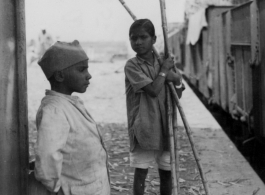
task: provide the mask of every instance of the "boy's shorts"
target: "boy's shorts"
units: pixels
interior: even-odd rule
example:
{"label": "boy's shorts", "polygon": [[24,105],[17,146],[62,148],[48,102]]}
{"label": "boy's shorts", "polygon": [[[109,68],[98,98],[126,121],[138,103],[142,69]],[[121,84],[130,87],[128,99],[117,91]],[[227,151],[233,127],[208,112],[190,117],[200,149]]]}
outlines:
{"label": "boy's shorts", "polygon": [[168,151],[149,150],[145,150],[143,149],[138,145],[136,145],[134,150],[132,151],[134,152],[130,152],[130,166],[135,168],[148,169],[149,166],[153,165],[154,162],[156,162],[158,166],[159,169],[164,170],[170,171],[171,170],[170,159],[170,152]]}

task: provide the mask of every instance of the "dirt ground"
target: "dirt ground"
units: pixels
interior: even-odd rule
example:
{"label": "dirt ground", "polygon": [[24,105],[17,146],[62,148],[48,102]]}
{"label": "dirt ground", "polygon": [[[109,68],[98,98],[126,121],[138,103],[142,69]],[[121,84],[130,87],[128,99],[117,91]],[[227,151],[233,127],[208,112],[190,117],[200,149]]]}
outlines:
{"label": "dirt ground", "polygon": [[[125,97],[124,77],[123,68],[126,61],[117,61],[113,63],[89,63],[89,70],[92,75],[91,85],[90,85],[85,94],[76,94],[84,100],[87,109],[98,123],[100,128],[103,133],[105,142],[107,146],[109,158],[109,166],[111,181],[112,195],[128,195],[132,194],[133,170],[129,165],[129,145],[127,131],[127,123]],[[180,157],[180,178],[179,180],[181,192],[180,194],[187,194],[195,195],[204,194],[203,188],[200,179],[198,170],[185,132],[182,126],[180,126],[178,136],[180,143],[180,149],[179,153]],[[33,148],[36,138],[35,116],[41,100],[45,93],[45,89],[49,89],[49,85],[40,68],[35,62],[32,65],[28,67],[28,91],[29,123],[30,160],[34,161],[34,153]],[[160,183],[156,165],[149,167],[148,177],[146,183],[145,194],[159,194],[159,187]]]}

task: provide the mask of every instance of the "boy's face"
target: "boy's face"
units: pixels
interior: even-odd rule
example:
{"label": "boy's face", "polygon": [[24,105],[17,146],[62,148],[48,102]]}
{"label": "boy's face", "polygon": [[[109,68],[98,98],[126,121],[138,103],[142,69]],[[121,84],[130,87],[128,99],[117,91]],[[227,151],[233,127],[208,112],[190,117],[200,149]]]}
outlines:
{"label": "boy's face", "polygon": [[152,47],[153,45],[156,41],[156,36],[152,37],[149,34],[145,29],[140,27],[140,28],[133,29],[130,35],[130,41],[132,49],[139,55],[143,55],[147,54],[147,53],[152,51]]}
{"label": "boy's face", "polygon": [[90,83],[89,81],[92,77],[88,71],[88,60],[86,60],[72,66],[64,70],[65,79],[64,79],[63,83],[65,86],[67,90],[69,95],[73,93],[74,92],[83,93],[87,90],[86,89]]}

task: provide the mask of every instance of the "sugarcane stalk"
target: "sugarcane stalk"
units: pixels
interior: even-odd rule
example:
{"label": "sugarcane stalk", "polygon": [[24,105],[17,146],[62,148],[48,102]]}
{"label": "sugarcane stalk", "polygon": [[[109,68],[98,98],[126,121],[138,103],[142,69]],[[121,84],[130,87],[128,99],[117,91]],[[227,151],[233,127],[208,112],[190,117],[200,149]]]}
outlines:
{"label": "sugarcane stalk", "polygon": [[[179,99],[174,87],[172,83],[168,83],[169,86],[173,95],[175,101],[180,113],[182,119],[188,136],[192,149],[197,165],[202,179],[203,184],[206,194],[207,195],[209,194],[207,185],[204,174],[202,170],[201,164],[200,164],[197,152],[195,148],[193,138],[191,137],[190,128],[185,116],[183,109],[179,101]],[[168,40],[168,33],[167,26],[166,13],[165,8],[166,10],[165,1],[166,0],[160,0],[161,14],[163,31],[165,47],[165,55],[166,53],[169,57]]]}
{"label": "sugarcane stalk", "polygon": [[169,85],[170,88],[176,104],[178,108],[180,114],[183,121],[188,138],[191,145],[192,150],[196,161],[197,166],[199,170],[199,171],[202,181],[206,194],[207,195],[209,195],[209,191],[206,180],[205,181],[205,176],[203,172],[202,167],[200,163],[200,160],[197,153],[194,143],[194,141],[191,135],[191,131],[185,115],[182,107],[179,101],[178,95],[177,94],[173,85]]}
{"label": "sugarcane stalk", "polygon": [[[177,114],[177,107],[174,103],[174,102],[172,103],[173,107],[173,133],[174,137],[175,151],[175,164],[176,174],[177,188],[177,192],[180,192],[179,177],[180,177],[179,166],[179,155],[178,151],[180,150],[180,145],[178,139],[178,131]],[[174,101],[173,97],[172,96],[171,100]]]}
{"label": "sugarcane stalk", "polygon": [[[171,159],[171,164],[175,163],[174,164],[174,169],[171,169],[171,173],[176,179],[177,180],[172,180],[173,188],[173,191],[176,185],[176,189],[173,192],[173,194],[178,194],[179,190],[180,190],[179,185],[179,171],[178,167],[179,161],[178,157],[177,144],[177,133],[174,131],[174,132],[173,135],[169,135],[171,140],[173,137],[173,139],[175,143],[170,145],[173,145],[172,148],[175,144],[174,151],[175,149],[174,154],[171,155],[171,157],[175,156],[174,162],[173,163]],[[162,26],[164,38],[164,54],[165,58],[166,58],[170,57],[168,43],[168,32],[166,19],[165,6],[165,1],[161,0],[160,0],[161,18],[162,22]],[[176,113],[174,113],[174,129],[175,130],[176,130],[177,122]],[[167,108],[172,107],[172,101],[171,96],[170,96],[170,100],[167,101],[168,105],[167,104]],[[171,94],[169,92],[168,94],[169,96]],[[171,101],[171,104],[169,104],[169,101]],[[170,84],[174,85],[171,83],[170,83]],[[176,107],[174,106],[173,106],[174,108]],[[170,122],[169,125],[171,125]],[[175,110],[176,112],[176,109]],[[170,130],[170,127],[169,128]]]}
{"label": "sugarcane stalk", "polygon": [[160,0],[160,4],[161,14],[162,27],[164,39],[164,48],[165,58],[169,57],[170,54],[169,53],[168,39],[168,35],[167,22],[166,13],[165,8],[166,10],[165,2],[164,0]]}
{"label": "sugarcane stalk", "polygon": [[175,150],[174,152],[175,148],[173,130],[173,122],[172,118],[173,116],[172,105],[172,101],[169,87],[167,86],[166,87],[167,106],[167,110],[168,118],[167,117],[168,123],[169,134],[170,144],[170,148],[171,166],[171,173],[172,185],[172,189],[173,195],[177,195],[178,193],[178,188],[176,174],[176,168],[175,163],[176,165]]}
{"label": "sugarcane stalk", "polygon": [[[164,48],[165,58],[168,58],[170,55],[169,51],[168,36],[167,17],[166,19],[166,5],[165,0],[160,0],[161,17],[162,23],[162,27],[164,39]],[[177,72],[177,68],[175,65],[174,68],[175,72]]]}
{"label": "sugarcane stalk", "polygon": [[125,2],[126,1],[120,0],[119,0],[120,2],[131,16],[135,22],[135,20],[137,20],[136,16],[135,16],[131,10],[129,8]]}

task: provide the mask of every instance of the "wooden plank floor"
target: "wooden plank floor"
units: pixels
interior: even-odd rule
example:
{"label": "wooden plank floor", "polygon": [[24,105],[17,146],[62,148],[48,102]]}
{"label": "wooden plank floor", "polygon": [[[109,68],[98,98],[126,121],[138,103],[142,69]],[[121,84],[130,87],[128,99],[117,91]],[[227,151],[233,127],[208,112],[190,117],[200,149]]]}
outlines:
{"label": "wooden plank floor", "polygon": [[[210,192],[211,195],[265,195],[265,185],[257,175],[247,161],[241,154],[227,136],[213,117],[200,101],[194,94],[186,83],[186,88],[181,99],[181,102],[191,128],[197,150],[199,154],[205,175],[207,179]],[[183,125],[180,120],[179,125]]]}

